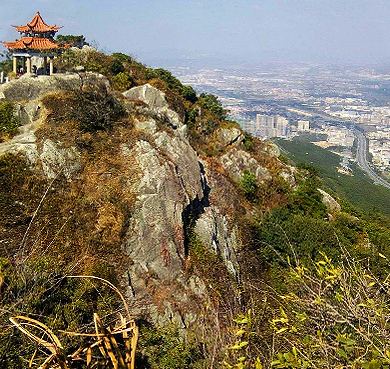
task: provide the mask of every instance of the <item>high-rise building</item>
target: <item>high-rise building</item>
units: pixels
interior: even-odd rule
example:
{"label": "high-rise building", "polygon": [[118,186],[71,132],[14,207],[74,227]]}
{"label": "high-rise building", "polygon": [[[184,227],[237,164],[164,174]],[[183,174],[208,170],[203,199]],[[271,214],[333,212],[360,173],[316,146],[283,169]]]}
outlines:
{"label": "high-rise building", "polygon": [[288,120],[281,116],[277,115],[273,115],[257,114],[256,117],[256,135],[262,138],[279,137],[286,137],[287,135]]}
{"label": "high-rise building", "polygon": [[307,120],[298,120],[298,127],[297,127],[299,131],[308,131],[310,128],[310,122]]}

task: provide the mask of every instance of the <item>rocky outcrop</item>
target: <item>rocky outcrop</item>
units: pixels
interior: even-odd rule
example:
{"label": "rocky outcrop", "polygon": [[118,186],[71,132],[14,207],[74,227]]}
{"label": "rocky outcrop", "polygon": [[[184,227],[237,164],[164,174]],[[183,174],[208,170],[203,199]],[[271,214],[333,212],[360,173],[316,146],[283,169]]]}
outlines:
{"label": "rocky outcrop", "polygon": [[165,93],[157,89],[149,84],[144,85],[135,87],[123,93],[124,96],[131,99],[141,100],[151,107],[155,109],[167,108],[168,104],[166,100]]}
{"label": "rocky outcrop", "polygon": [[175,129],[180,128],[184,125],[178,113],[173,110],[169,108],[169,105],[166,99],[165,93],[152,86],[149,83],[144,85],[135,87],[123,93],[124,96],[129,99],[142,101],[143,103],[147,104],[147,107],[141,107],[138,109],[141,114],[148,116],[163,122]]}
{"label": "rocky outcrop", "polygon": [[207,208],[203,214],[199,218],[196,223],[195,232],[201,241],[208,247],[210,251],[220,255],[222,258],[228,270],[238,282],[239,278],[239,268],[236,255],[236,251],[238,244],[237,228],[229,229],[229,224],[227,219],[215,205]]}
{"label": "rocky outcrop", "polygon": [[25,155],[30,163],[32,164],[36,163],[39,155],[38,152],[36,138],[34,132],[37,126],[35,122],[19,128],[19,134],[9,141],[4,142],[0,144],[0,155],[7,153],[18,154],[16,153],[21,153]]}
{"label": "rocky outcrop", "polygon": [[248,153],[246,151],[233,148],[221,157],[220,160],[222,166],[232,179],[238,182],[243,178],[244,170],[248,170],[251,173],[255,174],[257,179],[259,183],[263,183],[267,181],[272,179],[272,178],[267,169],[263,167]]}
{"label": "rocky outcrop", "polygon": [[339,203],[329,194],[323,190],[318,188],[318,191],[321,193],[323,202],[326,206],[329,213],[332,214],[336,213],[341,211],[341,207]]}
{"label": "rocky outcrop", "polygon": [[242,142],[244,140],[244,136],[240,130],[236,128],[232,128],[230,129],[220,129],[217,133],[217,137],[221,144],[226,147],[230,145],[239,146]]}
{"label": "rocky outcrop", "polygon": [[57,144],[57,146],[52,140],[46,139],[43,143],[41,152],[39,156],[40,160],[41,160],[42,168],[47,178],[53,179],[59,175],[63,174],[68,181],[70,181],[74,173],[81,169],[81,155],[75,147],[65,148],[61,148],[61,145]]}
{"label": "rocky outcrop", "polygon": [[296,185],[295,172],[295,168],[291,166],[286,166],[281,170],[280,175],[290,186],[291,187],[295,187]]}
{"label": "rocky outcrop", "polygon": [[[245,170],[255,174],[259,184],[271,179],[270,173],[242,148],[243,134],[238,128],[220,129],[213,137],[227,152],[219,158],[205,159],[204,163],[189,142],[188,129],[178,114],[170,108],[164,93],[149,84],[133,88],[124,93],[129,114],[133,114],[128,121],[129,129],[118,141],[120,162],[131,167],[131,176],[121,175],[120,181],[128,181],[123,185],[124,191],[136,196],[135,204],[131,208],[131,216],[120,222],[118,233],[127,234],[122,245],[129,261],[122,279],[134,315],[146,314],[154,323],[163,324],[171,322],[182,329],[199,323],[198,319],[204,312],[209,293],[201,273],[188,272],[188,267],[191,263],[189,249],[192,236],[202,243],[202,249],[218,255],[219,266],[232,277],[229,282],[240,280],[240,271],[237,254],[240,244],[239,230],[228,214],[238,211],[244,214],[245,210],[242,206],[233,181],[240,181]],[[3,92],[20,99],[20,88],[27,85],[27,91],[24,96],[33,96],[29,103],[20,103],[18,112],[27,124],[21,128],[23,133],[7,143],[6,151],[24,152],[32,163],[40,163],[46,178],[52,179],[63,175],[70,182],[83,167],[82,154],[76,147],[60,143],[61,135],[51,139],[44,137],[38,142],[33,132],[45,117],[45,110],[39,107],[39,96],[63,87],[54,77],[35,90],[34,83],[38,78],[20,79]],[[116,210],[113,206],[102,209],[98,208],[97,230],[102,230],[106,226],[102,219],[111,215]],[[127,133],[139,138],[127,141]],[[133,134],[133,122],[136,129],[144,133]],[[93,133],[87,139],[93,139]],[[29,90],[30,83],[34,86]]]}
{"label": "rocky outcrop", "polygon": [[280,151],[279,147],[275,144],[271,142],[267,142],[267,143],[268,144],[264,145],[263,150],[268,156],[274,157],[276,158],[280,156]]}
{"label": "rocky outcrop", "polygon": [[109,87],[109,83],[107,79],[101,75],[93,73],[86,73],[82,75],[76,74],[57,74],[50,76],[23,75],[23,76],[0,86],[0,100],[3,99],[15,101],[32,100],[36,100],[49,93],[55,92],[59,90],[66,90],[79,89],[84,85],[94,85],[102,83]]}
{"label": "rocky outcrop", "polygon": [[[183,314],[187,309],[183,307],[188,303],[189,295],[193,295],[205,290],[201,281],[189,283],[184,277],[184,268],[188,253],[186,242],[186,224],[185,219],[186,209],[195,203],[200,205],[207,194],[202,173],[198,161],[197,155],[187,141],[179,136],[171,136],[164,131],[155,133],[153,143],[142,140],[137,142],[135,147],[122,146],[122,155],[134,162],[140,175],[138,180],[130,186],[138,195],[135,210],[129,226],[129,234],[125,247],[126,251],[132,262],[125,277],[129,296],[136,306],[142,301],[142,310],[135,307],[133,311],[139,314],[143,312],[150,314],[153,320],[157,322],[169,316],[169,320],[183,326],[190,324],[193,319],[192,315]],[[156,301],[155,296],[160,293],[165,295],[164,301]]]}
{"label": "rocky outcrop", "polygon": [[40,106],[39,100],[30,100],[30,101],[19,103],[17,103],[15,109],[14,113],[15,117],[20,123],[21,125],[25,125],[31,123],[35,120],[36,120],[39,114]]}
{"label": "rocky outcrop", "polygon": [[[236,254],[238,240],[237,229],[230,226],[228,219],[216,205],[210,206],[209,197],[211,192],[215,191],[214,197],[218,197],[219,188],[210,188],[204,166],[187,139],[187,126],[175,127],[172,131],[159,130],[158,118],[143,110],[144,116],[136,119],[135,126],[150,135],[149,141],[142,140],[137,142],[135,147],[122,146],[122,155],[134,162],[140,177],[132,186],[133,190],[139,194],[133,215],[129,227],[129,236],[125,246],[127,252],[132,261],[125,276],[128,286],[129,298],[135,303],[134,312],[149,314],[152,320],[159,323],[170,321],[181,327],[186,327],[196,322],[196,318],[203,304],[196,308],[189,303],[195,298],[204,301],[207,295],[207,290],[202,280],[195,276],[185,277],[185,267],[188,257],[188,227],[193,227],[199,239],[210,252],[220,255],[228,270],[235,279],[239,280],[239,270]],[[162,94],[158,95],[154,88],[141,86],[130,94],[131,98],[141,97],[145,103],[151,104],[155,100],[160,107],[149,106],[149,110],[158,111],[165,105]],[[159,294],[170,295],[162,301],[156,301],[154,296]],[[136,310],[141,303],[144,308]],[[235,138],[240,135],[234,132]]]}
{"label": "rocky outcrop", "polygon": [[17,119],[20,120],[23,125],[19,127],[18,134],[8,141],[0,143],[0,155],[7,153],[23,153],[31,164],[35,164],[39,156],[37,145],[37,140],[35,135],[35,131],[44,120],[46,116],[46,112],[45,109],[41,109],[39,100],[33,100],[16,104],[15,114]]}

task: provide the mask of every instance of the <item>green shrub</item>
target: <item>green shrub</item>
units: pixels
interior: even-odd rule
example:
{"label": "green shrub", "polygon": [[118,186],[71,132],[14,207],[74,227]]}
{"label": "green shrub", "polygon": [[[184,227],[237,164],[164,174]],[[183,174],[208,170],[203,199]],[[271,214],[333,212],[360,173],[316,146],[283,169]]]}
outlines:
{"label": "green shrub", "polygon": [[151,367],[157,369],[171,369],[194,368],[199,361],[203,359],[200,351],[196,345],[189,343],[185,343],[183,339],[179,335],[178,329],[174,325],[163,328],[154,326],[144,321],[139,323],[140,327],[139,346],[139,353],[136,360],[136,367],[140,369],[146,369]]}
{"label": "green shrub", "polygon": [[195,90],[190,86],[182,86],[181,89],[181,94],[185,100],[194,103],[197,101],[197,96]]}
{"label": "green shrub", "polygon": [[85,45],[89,45],[86,41],[85,36],[81,35],[57,35],[56,38],[57,41],[62,44],[67,44],[72,43],[73,48],[74,47],[81,48]]}
{"label": "green shrub", "polygon": [[244,138],[243,143],[245,150],[250,151],[252,151],[254,146],[254,141],[253,137],[250,133],[246,132],[244,132]]}
{"label": "green shrub", "polygon": [[113,59],[111,62],[110,67],[110,71],[113,75],[117,75],[117,74],[125,72],[125,67],[124,67],[122,62],[118,59]]}
{"label": "green shrub", "polygon": [[215,114],[220,120],[225,120],[227,116],[227,110],[223,109],[223,108],[217,97],[211,94],[207,94],[203,93],[200,96],[200,100],[201,106],[209,110]]}
{"label": "green shrub", "polygon": [[240,183],[240,187],[244,192],[247,199],[252,202],[256,201],[258,188],[257,178],[255,174],[248,171],[249,170],[244,170],[242,179]]}
{"label": "green shrub", "polygon": [[128,72],[119,72],[119,73],[112,77],[111,79],[113,86],[113,88],[117,90],[122,92],[127,90],[132,87],[133,83],[134,83],[133,80]]}
{"label": "green shrub", "polygon": [[0,103],[0,141],[13,136],[17,132],[19,125],[19,123],[15,117],[14,113],[15,109],[15,103],[8,101]]}
{"label": "green shrub", "polygon": [[111,56],[123,63],[125,63],[129,64],[135,62],[132,57],[123,53],[117,52],[115,54],[114,52]]}
{"label": "green shrub", "polygon": [[0,71],[2,71],[4,72],[4,76],[7,76],[8,74],[8,73],[12,72],[13,68],[13,63],[11,59],[9,58],[6,59],[1,61],[0,62]]}

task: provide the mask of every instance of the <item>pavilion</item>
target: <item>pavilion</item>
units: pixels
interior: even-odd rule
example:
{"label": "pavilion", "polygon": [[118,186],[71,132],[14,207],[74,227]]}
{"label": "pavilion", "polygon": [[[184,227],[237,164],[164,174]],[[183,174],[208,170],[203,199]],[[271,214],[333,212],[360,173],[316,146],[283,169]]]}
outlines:
{"label": "pavilion", "polygon": [[47,72],[47,62],[49,57],[49,75],[53,74],[54,70],[53,65],[53,58],[61,51],[71,46],[73,44],[60,44],[53,39],[55,35],[61,27],[47,25],[43,20],[39,12],[38,11],[31,22],[23,26],[12,26],[20,33],[22,37],[14,42],[2,42],[11,52],[13,59],[13,71],[16,75],[18,72],[17,68],[18,58],[22,58],[23,71],[31,75],[32,69],[31,57],[36,57],[43,58],[43,68],[45,75]]}

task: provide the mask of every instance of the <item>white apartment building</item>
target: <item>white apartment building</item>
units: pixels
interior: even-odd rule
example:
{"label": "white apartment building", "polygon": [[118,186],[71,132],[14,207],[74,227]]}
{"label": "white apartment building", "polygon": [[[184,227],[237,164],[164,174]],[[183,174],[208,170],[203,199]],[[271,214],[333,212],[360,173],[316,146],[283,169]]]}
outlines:
{"label": "white apartment building", "polygon": [[390,141],[381,139],[381,140],[370,139],[369,142],[369,152],[372,154],[373,158],[373,162],[375,165],[384,166],[390,166]]}
{"label": "white apartment building", "polygon": [[297,129],[300,131],[309,131],[310,129],[310,122],[307,120],[298,120],[297,124],[298,122]]}
{"label": "white apartment building", "polygon": [[256,117],[256,135],[262,138],[281,137],[287,137],[287,129],[289,123],[287,119],[281,116],[277,115],[273,115],[257,114]]}

